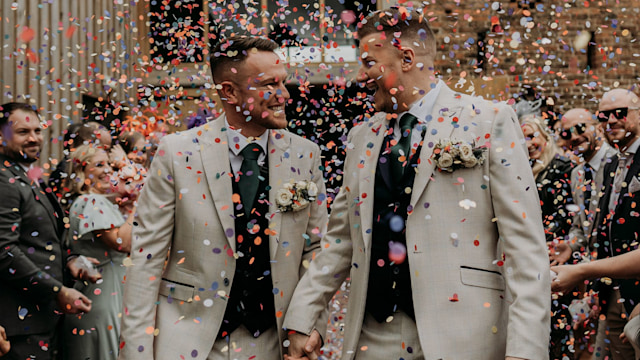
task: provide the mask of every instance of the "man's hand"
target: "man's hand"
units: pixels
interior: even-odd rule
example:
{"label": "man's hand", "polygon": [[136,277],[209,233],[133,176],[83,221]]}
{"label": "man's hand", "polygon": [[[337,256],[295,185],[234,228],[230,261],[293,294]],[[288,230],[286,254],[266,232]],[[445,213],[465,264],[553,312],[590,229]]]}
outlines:
{"label": "man's hand", "polygon": [[93,302],[80,292],[72,288],[64,287],[58,292],[56,299],[59,307],[64,313],[69,314],[75,314],[85,312],[89,312],[91,309],[91,303]]}
{"label": "man's hand", "polygon": [[549,254],[549,258],[552,266],[564,264],[571,258],[572,250],[566,242],[563,241],[554,246],[550,247]]}
{"label": "man's hand", "polygon": [[288,338],[290,343],[288,349],[288,354],[284,355],[284,360],[298,360],[302,359],[317,360],[320,353],[322,343],[320,333],[314,329],[310,336],[295,332],[289,333]]}
{"label": "man's hand", "polygon": [[78,256],[67,263],[67,267],[74,278],[82,280],[89,281],[95,283],[102,278],[101,274],[92,265],[99,265],[100,262],[96,259],[91,257]]}
{"label": "man's hand", "polygon": [[580,282],[585,280],[581,274],[580,265],[562,265],[560,266],[552,266],[551,270],[555,272],[557,275],[556,279],[551,283],[551,290],[554,292],[568,292],[578,286]]}
{"label": "man's hand", "polygon": [[7,339],[7,336],[5,330],[1,325],[0,328],[0,357],[8,353],[10,349],[10,343]]}

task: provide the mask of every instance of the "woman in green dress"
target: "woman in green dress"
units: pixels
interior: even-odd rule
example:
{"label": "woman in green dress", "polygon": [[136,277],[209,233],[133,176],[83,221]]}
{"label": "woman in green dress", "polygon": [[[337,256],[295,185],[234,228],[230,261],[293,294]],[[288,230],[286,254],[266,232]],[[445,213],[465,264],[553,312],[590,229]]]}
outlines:
{"label": "woman in green dress", "polygon": [[[130,193],[126,196],[122,195],[128,192],[135,192],[135,186],[124,186],[109,164],[109,156],[104,150],[94,145],[84,145],[79,147],[72,153],[69,176],[65,186],[71,194],[72,203],[69,209],[69,227],[66,239],[73,254],[82,255],[97,259],[95,266],[103,278],[95,283],[84,281],[77,281],[74,287],[92,300],[92,311],[86,314],[70,315],[65,318],[64,346],[64,358],[70,360],[94,360],[117,359],[118,353],[120,319],[122,315],[122,295],[125,272],[124,262],[131,247],[132,219],[126,221],[120,209],[125,207],[121,200],[136,198]],[[129,213],[135,214],[135,209]]]}

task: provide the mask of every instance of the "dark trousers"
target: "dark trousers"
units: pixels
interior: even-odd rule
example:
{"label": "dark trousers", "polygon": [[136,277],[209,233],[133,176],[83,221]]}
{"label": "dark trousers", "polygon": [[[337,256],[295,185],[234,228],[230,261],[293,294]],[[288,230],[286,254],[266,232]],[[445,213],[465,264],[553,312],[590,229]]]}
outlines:
{"label": "dark trousers", "polygon": [[57,360],[62,358],[58,348],[58,336],[56,335],[56,331],[53,330],[47,333],[13,336],[8,337],[11,348],[8,354],[1,358],[4,360],[23,360],[27,359],[46,360]]}

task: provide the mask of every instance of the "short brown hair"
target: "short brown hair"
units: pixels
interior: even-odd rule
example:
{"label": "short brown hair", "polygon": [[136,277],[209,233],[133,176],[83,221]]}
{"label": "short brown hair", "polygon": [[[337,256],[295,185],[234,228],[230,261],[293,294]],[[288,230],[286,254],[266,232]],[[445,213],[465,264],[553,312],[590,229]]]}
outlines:
{"label": "short brown hair", "polygon": [[256,49],[259,51],[275,51],[279,46],[271,40],[259,37],[243,36],[233,36],[219,42],[211,53],[210,58],[210,65],[214,82],[215,84],[225,80],[225,75],[229,73],[232,66],[237,66],[243,63],[248,56],[251,49]]}
{"label": "short brown hair", "polygon": [[[404,40],[410,44],[417,43],[421,49],[426,50],[426,56],[430,59],[435,59],[437,42],[436,43],[435,35],[429,25],[427,20],[422,13],[415,10],[409,11],[395,7],[387,9],[373,12],[359,23],[357,31],[358,39],[362,39],[367,36],[376,33],[385,33],[386,37],[391,41]],[[402,47],[402,41],[398,43]]]}
{"label": "short brown hair", "polygon": [[15,111],[20,110],[24,112],[28,112],[36,114],[36,117],[39,118],[39,114],[36,108],[26,103],[16,102],[12,102],[0,105],[0,132],[8,123],[8,119]]}

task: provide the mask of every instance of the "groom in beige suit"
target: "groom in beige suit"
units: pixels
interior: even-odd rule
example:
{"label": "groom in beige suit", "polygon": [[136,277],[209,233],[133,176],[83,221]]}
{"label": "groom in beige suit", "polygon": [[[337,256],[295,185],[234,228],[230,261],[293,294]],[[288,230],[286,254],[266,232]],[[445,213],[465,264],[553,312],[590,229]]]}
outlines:
{"label": "groom in beige suit", "polygon": [[504,103],[493,103],[453,91],[435,77],[433,68],[436,51],[434,35],[421,13],[393,8],[370,14],[357,29],[362,65],[357,78],[375,92],[374,99],[378,114],[360,123],[349,132],[343,185],[333,205],[327,234],[323,238],[323,249],[298,284],[284,322],[289,334],[288,358],[317,358],[321,338],[314,328],[328,301],[344,279],[350,276],[351,286],[344,331],[343,359],[373,360],[410,359],[496,360],[501,359],[547,359],[549,338],[549,267],[538,198],[519,125],[512,109]]}
{"label": "groom in beige suit", "polygon": [[[289,96],[285,84],[287,74],[282,61],[274,51],[278,46],[270,40],[244,37],[229,39],[212,51],[210,66],[226,114],[200,127],[163,138],[139,201],[137,222],[125,287],[120,359],[207,359],[211,360],[252,359],[280,360],[283,355],[283,343],[286,339],[282,322],[297,282],[319,249],[320,239],[326,230],[327,214],[319,148],[315,144],[283,130],[288,125],[284,110]],[[315,326],[322,331],[327,319],[321,318]]]}

